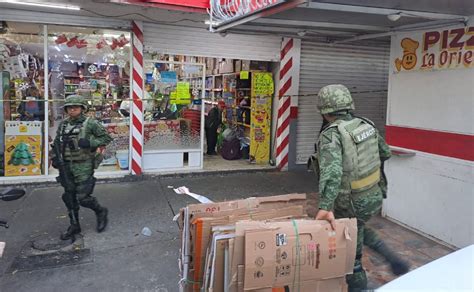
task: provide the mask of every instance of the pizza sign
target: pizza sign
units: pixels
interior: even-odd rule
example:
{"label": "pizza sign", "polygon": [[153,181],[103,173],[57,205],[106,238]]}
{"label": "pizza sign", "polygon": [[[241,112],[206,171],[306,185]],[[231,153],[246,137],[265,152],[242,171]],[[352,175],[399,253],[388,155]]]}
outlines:
{"label": "pizza sign", "polygon": [[443,30],[430,31],[409,35],[396,36],[392,42],[392,49],[395,54],[393,62],[394,73],[421,70],[436,70],[466,68],[470,68],[474,67],[474,27],[463,27]]}

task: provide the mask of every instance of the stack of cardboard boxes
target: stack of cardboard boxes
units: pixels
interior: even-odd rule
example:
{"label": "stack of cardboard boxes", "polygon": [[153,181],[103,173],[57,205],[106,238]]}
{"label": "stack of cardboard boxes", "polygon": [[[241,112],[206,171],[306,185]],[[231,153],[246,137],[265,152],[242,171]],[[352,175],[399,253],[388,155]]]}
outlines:
{"label": "stack of cardboard boxes", "polygon": [[306,194],[290,194],[277,196],[254,198],[217,203],[189,205],[181,210],[179,224],[182,231],[182,243],[179,263],[181,274],[181,291],[197,291],[232,292],[251,291],[258,292],[291,291],[309,292],[322,291],[346,291],[345,275],[352,273],[355,256],[357,229],[355,220],[346,219],[336,220],[336,231],[332,230],[327,222],[310,219],[306,214]]}

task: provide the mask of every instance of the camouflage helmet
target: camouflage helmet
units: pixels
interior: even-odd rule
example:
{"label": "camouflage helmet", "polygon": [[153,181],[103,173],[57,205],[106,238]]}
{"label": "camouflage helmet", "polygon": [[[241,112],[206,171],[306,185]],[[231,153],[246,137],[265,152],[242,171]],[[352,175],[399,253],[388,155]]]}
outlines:
{"label": "camouflage helmet", "polygon": [[82,95],[71,95],[67,97],[64,104],[64,108],[68,107],[69,106],[80,106],[85,110],[87,110],[87,103]]}
{"label": "camouflage helmet", "polygon": [[343,110],[353,110],[355,109],[353,101],[350,93],[348,89],[344,85],[338,84],[334,84],[332,85],[328,85],[322,88],[321,89],[318,94],[318,104],[317,106],[321,114],[327,114],[337,112]]}

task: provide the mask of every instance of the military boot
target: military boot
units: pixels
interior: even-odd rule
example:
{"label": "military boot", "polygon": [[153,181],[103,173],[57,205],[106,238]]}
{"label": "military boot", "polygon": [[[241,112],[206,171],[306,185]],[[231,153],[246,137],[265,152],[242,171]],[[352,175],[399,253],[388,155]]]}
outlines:
{"label": "military boot", "polygon": [[108,209],[100,205],[95,197],[89,195],[79,200],[80,205],[83,207],[89,208],[95,212],[97,222],[96,229],[99,233],[104,231],[108,223]]}
{"label": "military boot", "polygon": [[100,207],[102,208],[98,211],[94,211],[96,212],[97,224],[96,229],[97,227],[97,232],[101,233],[102,232],[104,231],[108,223],[108,209],[104,207]]}
{"label": "military boot", "polygon": [[379,241],[373,248],[374,250],[384,257],[390,263],[392,271],[395,275],[400,275],[404,274],[408,272],[410,267],[409,266],[408,262],[402,259],[393,251],[382,241]]}
{"label": "military boot", "polygon": [[70,220],[70,225],[67,230],[60,235],[60,239],[63,240],[75,240],[75,235],[80,234],[81,230],[81,228],[79,222],[78,212],[77,210],[75,211],[68,211],[68,213]]}
{"label": "military boot", "polygon": [[365,270],[362,268],[361,263],[354,268],[353,274],[349,275],[346,276],[346,281],[348,285],[348,291],[351,292],[358,292],[365,291],[367,288],[367,278]]}

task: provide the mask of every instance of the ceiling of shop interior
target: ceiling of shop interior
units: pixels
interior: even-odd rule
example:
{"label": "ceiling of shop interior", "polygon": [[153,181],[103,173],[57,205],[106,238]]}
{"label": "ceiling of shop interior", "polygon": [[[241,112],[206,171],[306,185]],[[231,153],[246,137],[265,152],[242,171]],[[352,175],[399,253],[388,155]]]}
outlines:
{"label": "ceiling of shop interior", "polygon": [[[349,37],[362,34],[389,31],[401,26],[422,23],[432,20],[425,17],[412,17],[402,16],[398,21],[391,21],[382,13],[369,13],[361,11],[341,11],[329,9],[324,10],[305,7],[306,3],[299,7],[228,29],[228,33],[267,33],[291,36],[297,36],[297,32],[305,31],[305,37],[318,36],[345,36]],[[112,3],[106,0],[88,0],[78,1],[56,0],[52,1],[30,0],[24,0],[35,2],[50,2],[81,6],[82,11],[61,10],[2,3],[0,1],[0,7],[62,13],[86,16],[107,17],[141,20],[164,24],[197,27],[204,29],[209,28],[203,23],[208,18],[208,14],[175,11],[171,11],[150,7]],[[365,7],[424,12],[465,16],[474,15],[474,0],[362,0],[322,0],[308,2],[313,3],[347,5],[354,7]]]}

